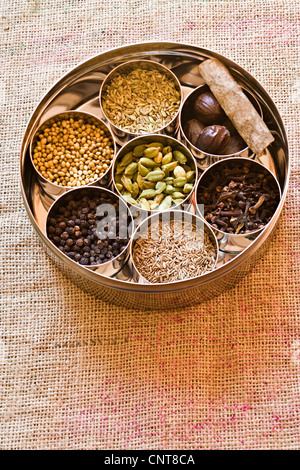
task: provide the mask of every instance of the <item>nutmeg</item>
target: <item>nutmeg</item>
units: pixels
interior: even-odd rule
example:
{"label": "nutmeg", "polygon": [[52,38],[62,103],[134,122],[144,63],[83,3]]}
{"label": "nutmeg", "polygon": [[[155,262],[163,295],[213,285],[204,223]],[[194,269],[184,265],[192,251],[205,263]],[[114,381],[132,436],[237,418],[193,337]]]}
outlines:
{"label": "nutmeg", "polygon": [[204,128],[198,138],[196,143],[196,147],[205,152],[216,155],[220,155],[224,154],[226,148],[230,140],[230,133],[225,126],[216,125],[212,125]]}
{"label": "nutmeg", "polygon": [[226,116],[223,110],[218,102],[214,96],[211,92],[207,92],[199,95],[196,99],[193,106],[193,111],[196,118],[201,122],[206,125],[215,124],[220,124],[224,120]]}
{"label": "nutmeg", "polygon": [[200,134],[204,128],[205,126],[196,119],[192,119],[188,120],[185,124],[183,129],[186,137],[193,145],[196,145],[197,140]]}
{"label": "nutmeg", "polygon": [[227,146],[224,152],[225,155],[229,155],[234,154],[240,152],[246,148],[248,146],[240,136],[241,135],[237,134],[232,136],[231,137]]}

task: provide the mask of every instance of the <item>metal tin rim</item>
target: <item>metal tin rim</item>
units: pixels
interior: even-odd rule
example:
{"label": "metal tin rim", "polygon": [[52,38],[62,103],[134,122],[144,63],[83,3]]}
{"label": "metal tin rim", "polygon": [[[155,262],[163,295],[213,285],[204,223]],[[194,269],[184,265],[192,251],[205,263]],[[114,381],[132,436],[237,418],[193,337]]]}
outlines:
{"label": "metal tin rim", "polygon": [[[280,203],[282,196],[282,192],[278,181],[274,174],[265,166],[259,162],[255,160],[244,157],[237,157],[229,156],[228,162],[224,163],[225,159],[214,163],[209,166],[201,175],[197,182],[195,190],[195,205],[196,211],[199,217],[203,220],[205,220],[198,207],[197,200],[198,189],[201,184],[200,184],[203,179],[207,173],[217,165],[229,163],[233,160],[240,162],[242,161],[257,165],[264,169],[266,172],[270,174],[275,182],[279,192],[279,203]],[[239,233],[237,234],[225,232],[221,230],[214,228],[212,229],[216,232],[224,236],[224,235],[238,237],[243,237],[253,235],[262,232],[271,222],[274,216],[277,211],[279,204],[278,205],[277,208],[269,222],[261,228],[251,231],[247,233]]]}
{"label": "metal tin rim", "polygon": [[[99,186],[87,185],[75,188],[71,188],[69,191],[62,194],[53,202],[48,210],[47,216],[45,222],[45,231],[47,238],[54,248],[58,250],[58,249],[49,238],[47,234],[47,223],[51,214],[51,212],[56,205],[58,206],[61,200],[62,199],[68,196],[74,192],[85,190],[89,191],[90,190],[95,190],[103,192],[106,192],[120,200],[121,199],[117,194],[106,188]],[[133,234],[133,227],[134,227],[132,215],[125,201],[122,200],[122,203],[126,206],[128,215],[131,220],[131,234],[128,242],[123,250],[117,256],[106,262],[98,265],[86,265],[85,267],[88,269],[96,269],[104,266],[111,262],[116,260],[129,248],[130,244]],[[75,266],[83,266],[78,263],[67,256],[65,253],[61,252],[64,257],[68,260],[75,264]]]}
{"label": "metal tin rim", "polygon": [[[91,113],[84,111],[70,110],[68,111],[62,112],[54,115],[50,118],[46,119],[43,123],[38,126],[31,138],[29,146],[29,153],[31,162],[35,171],[38,175],[44,182],[52,185],[58,188],[68,189],[77,189],[70,186],[63,186],[46,179],[39,171],[36,167],[33,161],[33,143],[36,136],[47,123],[52,120],[59,120],[60,116],[71,114],[69,115],[85,115],[87,119],[90,118],[94,119],[100,123],[104,127],[111,138],[113,143],[113,148],[114,154],[109,166],[105,173],[95,180],[88,185],[94,185],[108,174],[112,167],[113,162],[116,155],[116,144],[115,139],[111,131],[104,121],[95,115]],[[87,185],[83,185],[79,187],[83,187]]]}
{"label": "metal tin rim", "polygon": [[143,136],[148,134],[139,133],[127,131],[113,123],[107,116],[103,108],[102,103],[102,95],[103,89],[105,85],[109,80],[113,74],[117,72],[121,68],[127,65],[132,64],[139,62],[140,64],[141,62],[155,65],[156,68],[160,68],[164,70],[173,77],[172,78],[177,85],[180,93],[180,104],[176,113],[168,123],[164,126],[154,131],[156,133],[160,132],[175,121],[179,115],[181,105],[182,101],[182,94],[181,85],[178,79],[174,73],[170,69],[163,65],[157,62],[149,60],[144,59],[140,60],[136,59],[135,60],[131,60],[121,64],[116,67],[110,72],[108,74],[102,83],[99,92],[99,102],[101,111],[110,125],[114,128],[121,132],[131,135],[136,136]]}
{"label": "metal tin rim", "polygon": [[137,210],[143,212],[149,212],[154,214],[160,212],[157,210],[146,210],[138,206],[129,203],[125,200],[120,192],[116,186],[115,177],[115,166],[117,163],[120,153],[123,152],[126,147],[130,147],[135,141],[140,139],[153,137],[153,142],[155,142],[155,139],[160,139],[165,138],[174,142],[175,145],[181,145],[186,151],[192,160],[195,168],[195,179],[192,190],[184,199],[180,204],[174,205],[169,209],[172,210],[186,204],[191,197],[195,191],[197,183],[198,175],[198,169],[195,158],[186,146],[181,142],[174,138],[170,136],[166,136],[161,134],[145,134],[136,137],[132,139],[123,146],[121,147],[113,161],[112,172],[112,176],[113,184],[114,188],[118,195],[129,207],[133,207]]}
{"label": "metal tin rim", "polygon": [[[135,240],[135,236],[142,226],[155,217],[159,217],[160,214],[171,213],[176,213],[173,209],[162,212],[157,212],[156,214],[152,214],[141,222],[135,229],[133,234],[129,245],[130,253],[131,260],[132,264],[141,277],[147,281],[147,285],[152,285],[160,287],[166,285],[166,283],[152,283],[146,280],[139,271],[134,261],[133,252],[134,244]],[[215,268],[218,261],[219,251],[218,243],[215,235],[212,229],[206,221],[201,218],[196,214],[193,214],[189,212],[184,211],[180,211],[180,214],[183,214],[183,217],[187,216],[193,219],[195,218],[200,220],[206,227],[211,237],[213,238],[216,257],[214,265],[209,273],[213,271]],[[208,273],[204,273],[204,274],[186,279],[187,280],[192,280],[200,278]],[[169,285],[176,285],[183,281],[177,280],[179,281],[172,281],[167,283]]]}
{"label": "metal tin rim", "polygon": [[[89,70],[94,70],[99,65],[99,61],[106,63],[121,54],[126,57],[130,57],[134,54],[140,53],[146,55],[154,51],[161,54],[165,52],[178,55],[179,50],[183,56],[203,61],[203,56],[207,58],[215,57],[242,73],[245,78],[249,80],[256,90],[263,94],[264,101],[271,106],[276,122],[280,128],[286,151],[285,156],[287,164],[285,170],[285,182],[281,200],[273,217],[273,223],[266,227],[251,244],[251,251],[248,247],[244,252],[237,255],[233,260],[203,277],[201,283],[185,281],[176,286],[176,292],[197,286],[203,286],[224,276],[235,270],[261,247],[270,234],[278,220],[286,198],[290,176],[290,169],[287,138],[282,119],[274,103],[266,91],[252,75],[235,62],[213,50],[205,49],[192,44],[166,41],[145,41],[138,44],[130,44],[119,47],[112,48],[83,61],[74,68],[70,69],[53,85],[48,89],[31,115],[26,127],[21,147],[19,174],[21,185],[21,192],[24,204],[30,220],[37,234],[51,253],[61,261],[64,262],[63,254],[57,250],[53,250],[47,238],[43,233],[38,225],[27,197],[23,178],[24,162],[32,127],[35,121],[39,119],[47,105],[59,94],[62,89],[74,81],[75,77],[81,77]],[[174,291],[174,289],[168,289],[168,285],[164,285],[159,291],[151,285],[137,285],[124,280],[107,278],[96,274],[81,266],[77,266],[77,272],[91,281],[116,290],[149,294],[155,295]],[[66,262],[68,268],[75,269],[68,258]]]}

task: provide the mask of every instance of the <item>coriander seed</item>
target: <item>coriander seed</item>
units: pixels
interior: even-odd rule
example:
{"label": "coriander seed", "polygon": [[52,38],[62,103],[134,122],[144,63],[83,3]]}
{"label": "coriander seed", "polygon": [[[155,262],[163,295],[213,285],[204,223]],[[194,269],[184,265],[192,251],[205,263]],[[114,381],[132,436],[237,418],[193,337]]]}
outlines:
{"label": "coriander seed", "polygon": [[80,113],[74,112],[56,116],[47,121],[39,130],[32,144],[32,161],[36,169],[44,178],[50,182],[60,186],[75,187],[86,185],[92,183],[103,176],[109,168],[114,156],[114,144],[113,139],[108,129],[100,120],[86,113]]}

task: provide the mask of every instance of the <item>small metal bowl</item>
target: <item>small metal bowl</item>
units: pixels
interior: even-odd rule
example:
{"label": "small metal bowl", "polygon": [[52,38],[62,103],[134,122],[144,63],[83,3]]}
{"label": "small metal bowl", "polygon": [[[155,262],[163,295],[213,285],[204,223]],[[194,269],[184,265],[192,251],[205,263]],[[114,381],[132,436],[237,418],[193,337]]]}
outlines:
{"label": "small metal bowl", "polygon": [[171,81],[173,81],[180,96],[180,103],[176,113],[164,127],[153,129],[153,133],[159,133],[174,136],[178,130],[178,119],[182,97],[181,85],[178,79],[171,70],[161,64],[160,63],[148,60],[131,60],[116,67],[108,74],[102,83],[99,94],[100,109],[107,122],[112,130],[119,145],[123,145],[131,139],[140,135],[143,135],[143,132],[131,132],[117,126],[106,114],[103,108],[103,95],[106,89],[117,74],[123,75],[137,68],[140,68],[150,70],[156,70],[161,72],[169,77]]}
{"label": "small metal bowl", "polygon": [[[226,159],[226,158],[237,157],[253,158],[254,155],[251,149],[246,144],[245,148],[235,153],[222,155],[215,155],[202,151],[189,141],[184,131],[184,126],[187,121],[194,117],[189,109],[192,109],[192,104],[199,95],[206,92],[210,92],[208,85],[201,85],[193,90],[184,100],[181,107],[179,117],[179,126],[181,139],[191,152],[197,161],[197,166],[203,171],[207,169],[211,165],[216,162]],[[258,101],[255,97],[249,90],[243,89],[243,91],[248,98],[252,103],[259,114],[262,116],[262,110]],[[231,121],[229,126],[234,127]]]}
{"label": "small metal bowl", "polygon": [[[73,188],[70,186],[64,186],[51,182],[42,175],[36,167],[33,160],[34,149],[38,139],[39,134],[46,128],[59,121],[72,118],[75,119],[82,119],[86,122],[91,122],[104,130],[106,136],[112,139],[114,155],[106,172],[100,177],[96,179],[87,186],[94,185],[109,186],[112,181],[111,171],[113,160],[116,154],[116,145],[115,140],[108,126],[100,119],[92,114],[81,111],[69,111],[60,113],[53,116],[42,123],[36,130],[30,142],[29,151],[31,161],[37,175],[37,178],[43,192],[50,197],[50,199],[54,200],[64,193]],[[86,185],[82,185],[81,187]]]}
{"label": "small metal bowl", "polygon": [[[281,189],[278,181],[270,170],[260,163],[255,160],[249,160],[248,158],[238,157],[233,157],[233,158],[216,162],[203,172],[199,179],[196,187],[194,201],[196,214],[204,220],[204,215],[202,209],[205,207],[201,204],[198,204],[198,199],[199,187],[204,187],[211,186],[215,174],[217,170],[224,169],[229,165],[232,167],[236,165],[241,165],[245,162],[250,163],[251,167],[261,173],[262,171],[271,176],[275,187],[278,189],[278,205],[281,198]],[[251,244],[257,237],[270,223],[272,219],[266,224],[260,228],[246,233],[236,234],[229,233],[215,228],[208,222],[215,234],[219,244],[219,250],[228,253],[235,253],[237,254],[241,252]],[[211,194],[214,190],[214,188],[210,188]]]}
{"label": "small metal bowl", "polygon": [[115,174],[116,167],[126,153],[132,151],[134,147],[143,144],[149,144],[155,142],[161,143],[165,146],[171,146],[173,150],[178,150],[186,156],[188,165],[195,171],[195,180],[193,184],[193,188],[191,192],[187,194],[183,201],[179,204],[170,207],[171,210],[178,209],[182,209],[189,210],[195,189],[198,177],[198,171],[195,159],[189,150],[180,142],[174,138],[169,136],[158,134],[152,134],[139,137],[137,137],[131,140],[120,149],[113,163],[112,172],[113,185],[115,191],[129,206],[135,220],[135,225],[137,225],[151,213],[157,213],[157,210],[147,210],[132,204],[125,200],[116,185]]}
{"label": "small metal bowl", "polygon": [[[57,250],[69,261],[78,266],[79,263],[69,257],[52,242],[48,235],[48,223],[53,216],[57,213],[59,207],[64,206],[69,200],[78,200],[85,196],[91,197],[100,196],[104,193],[108,195],[114,201],[119,205],[119,214],[124,220],[126,217],[126,222],[128,237],[128,242],[122,252],[114,258],[104,263],[95,265],[80,265],[83,267],[99,274],[111,277],[118,273],[125,265],[129,257],[129,246],[134,227],[133,219],[127,205],[114,193],[107,189],[97,186],[82,186],[82,187],[71,189],[60,196],[51,206],[46,219],[45,226],[45,232],[48,238],[55,248]],[[105,211],[109,210],[106,203],[102,210]],[[114,210],[112,205],[111,211]]]}
{"label": "small metal bowl", "polygon": [[[198,216],[185,211],[171,211],[160,212],[149,216],[138,225],[132,237],[130,244],[130,256],[133,279],[137,283],[157,285],[164,285],[167,283],[152,283],[143,276],[138,269],[134,261],[134,255],[135,245],[138,239],[142,237],[144,238],[148,238],[149,229],[155,238],[158,234],[158,229],[154,226],[160,223],[169,223],[173,220],[176,220],[183,224],[183,230],[186,223],[189,228],[192,224],[196,225],[197,230],[202,231],[202,235],[207,234],[214,248],[215,256],[215,262],[209,271],[198,276],[187,278],[190,279],[194,279],[204,276],[215,269],[218,261],[219,252],[217,239],[213,231],[207,222]],[[178,282],[182,282],[182,280],[171,281],[167,284],[175,284]]]}

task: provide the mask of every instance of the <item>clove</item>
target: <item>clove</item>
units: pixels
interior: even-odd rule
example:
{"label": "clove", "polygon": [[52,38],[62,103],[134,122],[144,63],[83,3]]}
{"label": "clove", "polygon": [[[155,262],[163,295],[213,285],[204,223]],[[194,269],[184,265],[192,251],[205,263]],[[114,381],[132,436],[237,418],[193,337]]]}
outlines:
{"label": "clove", "polygon": [[[214,228],[227,233],[242,234],[251,232],[260,228],[267,224],[271,218],[276,208],[279,201],[279,191],[272,177],[262,170],[256,171],[251,167],[251,163],[244,164],[235,162],[234,167],[229,161],[226,167],[207,177],[207,186],[203,181],[201,187],[198,188],[197,199],[198,203],[204,204],[204,217]],[[263,210],[258,209],[263,205]]]}
{"label": "clove", "polygon": [[249,212],[252,214],[255,214],[258,208],[263,204],[265,200],[265,196],[263,196],[265,195],[261,196],[255,205],[249,208]]}

